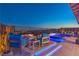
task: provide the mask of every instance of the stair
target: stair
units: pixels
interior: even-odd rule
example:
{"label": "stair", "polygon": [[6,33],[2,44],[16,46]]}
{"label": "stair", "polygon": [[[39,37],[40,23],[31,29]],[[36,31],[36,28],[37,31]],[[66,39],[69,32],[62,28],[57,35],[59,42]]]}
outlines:
{"label": "stair", "polygon": [[51,56],[52,55],[59,50],[62,46],[62,45],[57,44],[59,43],[55,43],[39,51],[32,55],[33,56]]}
{"label": "stair", "polygon": [[58,46],[51,51],[47,54],[45,55],[48,56],[54,56],[52,55],[59,51],[62,47],[62,45],[60,45]]}

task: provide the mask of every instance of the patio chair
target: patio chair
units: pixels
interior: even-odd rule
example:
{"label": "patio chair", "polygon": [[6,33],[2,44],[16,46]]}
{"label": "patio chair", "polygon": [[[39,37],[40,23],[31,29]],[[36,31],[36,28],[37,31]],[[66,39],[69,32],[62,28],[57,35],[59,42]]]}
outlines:
{"label": "patio chair", "polygon": [[50,44],[50,39],[49,34],[45,33],[43,33],[42,36],[42,45],[47,44],[47,43]]}

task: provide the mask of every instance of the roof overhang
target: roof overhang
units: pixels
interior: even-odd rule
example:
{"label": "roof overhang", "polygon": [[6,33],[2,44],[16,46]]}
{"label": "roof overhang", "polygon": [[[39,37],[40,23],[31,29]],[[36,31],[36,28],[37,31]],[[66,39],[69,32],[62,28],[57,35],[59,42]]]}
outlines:
{"label": "roof overhang", "polygon": [[79,3],[70,3],[70,6],[75,16],[78,23],[79,25]]}

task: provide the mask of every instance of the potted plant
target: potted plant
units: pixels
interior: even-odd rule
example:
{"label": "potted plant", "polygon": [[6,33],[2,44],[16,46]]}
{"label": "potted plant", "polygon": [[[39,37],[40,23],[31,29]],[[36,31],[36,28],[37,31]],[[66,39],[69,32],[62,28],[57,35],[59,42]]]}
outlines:
{"label": "potted plant", "polygon": [[76,44],[79,44],[79,35],[78,33],[78,38],[76,40]]}

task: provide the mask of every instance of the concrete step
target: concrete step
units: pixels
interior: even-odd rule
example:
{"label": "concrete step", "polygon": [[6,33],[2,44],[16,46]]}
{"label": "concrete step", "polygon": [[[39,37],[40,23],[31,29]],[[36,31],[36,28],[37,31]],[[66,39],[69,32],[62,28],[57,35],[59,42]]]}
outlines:
{"label": "concrete step", "polygon": [[62,45],[58,44],[59,43],[55,43],[39,51],[32,55],[33,56],[46,56],[54,54],[56,52],[61,49]]}
{"label": "concrete step", "polygon": [[61,45],[59,45],[54,48],[47,54],[44,56],[52,56],[59,51],[60,51],[60,49],[64,46]]}
{"label": "concrete step", "polygon": [[58,46],[60,45],[58,44],[55,45],[47,50],[41,54],[40,55],[40,56],[44,56],[54,49]]}
{"label": "concrete step", "polygon": [[56,43],[53,44],[37,52],[32,55],[33,56],[41,56],[41,54],[43,54],[50,49],[56,46],[58,44]]}

